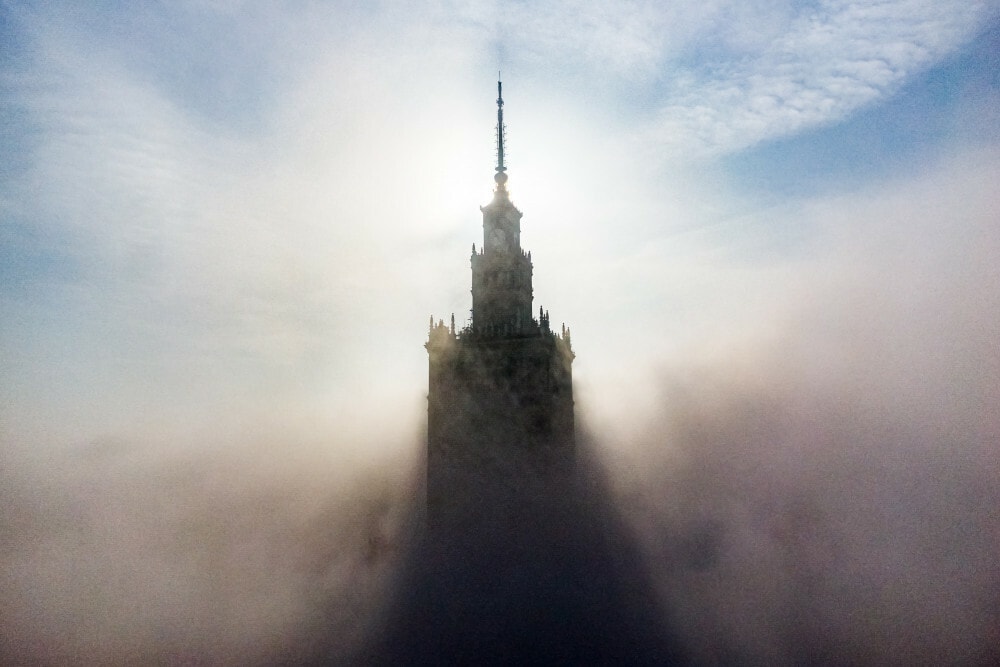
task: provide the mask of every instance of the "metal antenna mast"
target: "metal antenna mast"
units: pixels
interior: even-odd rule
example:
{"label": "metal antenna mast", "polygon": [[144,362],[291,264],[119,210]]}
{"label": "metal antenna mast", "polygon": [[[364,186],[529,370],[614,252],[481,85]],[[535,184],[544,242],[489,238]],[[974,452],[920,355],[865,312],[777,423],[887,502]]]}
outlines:
{"label": "metal antenna mast", "polygon": [[500,189],[503,189],[507,179],[506,168],[504,161],[504,150],[505,128],[503,120],[502,80],[498,71],[497,128],[496,132],[497,138],[497,159],[496,174],[494,178]]}

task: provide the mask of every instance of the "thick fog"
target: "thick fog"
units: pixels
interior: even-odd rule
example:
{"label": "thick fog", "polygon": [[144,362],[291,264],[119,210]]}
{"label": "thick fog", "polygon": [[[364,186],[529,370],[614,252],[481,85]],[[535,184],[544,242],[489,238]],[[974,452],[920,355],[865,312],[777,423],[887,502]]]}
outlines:
{"label": "thick fog", "polygon": [[[999,175],[993,156],[980,154],[877,197],[832,200],[809,211],[828,233],[829,247],[796,267],[794,282],[771,285],[783,315],[749,341],[740,327],[692,346],[688,357],[665,358],[649,350],[657,382],[636,388],[629,428],[587,431],[603,387],[584,387],[577,414],[581,439],[610,487],[609,501],[633,533],[643,563],[628,575],[652,582],[663,604],[663,629],[678,636],[695,662],[984,663],[995,661],[998,620],[998,439],[1000,247],[991,185]],[[410,438],[393,443],[366,441],[362,431],[245,416],[248,427],[82,440],[61,450],[41,433],[8,448],[4,470],[4,653],[8,662],[192,660],[236,664],[351,656],[391,611],[394,578],[412,551],[419,514],[421,423],[413,420]]]}
{"label": "thick fog", "polygon": [[[429,660],[412,630],[425,621],[417,592],[440,591],[426,563],[440,563],[421,529],[428,315],[464,323],[470,305],[468,252],[482,235],[479,207],[490,200],[496,60],[504,67],[511,199],[524,212],[522,246],[533,253],[535,302],[572,328],[581,503],[570,584],[593,571],[613,574],[601,613],[622,602],[632,626],[615,637],[701,664],[992,664],[1000,660],[1000,497],[1000,216],[995,14],[985,3],[891,2],[867,9],[852,5],[680,3],[668,11],[636,2],[619,15],[596,4],[528,10],[476,2],[458,13],[442,7],[350,11],[313,4],[283,11],[249,3],[123,11],[62,5],[0,7],[0,112],[0,385],[0,663],[253,663]],[[505,593],[486,569],[462,575]],[[471,588],[447,593],[472,606],[479,593]],[[541,573],[559,583],[562,569],[548,564]]]}
{"label": "thick fog", "polygon": [[659,416],[643,423],[625,454],[611,461],[621,505],[643,544],[649,570],[697,662],[792,664],[993,664],[998,658],[1000,571],[995,556],[1000,548],[1000,316],[1000,283],[995,168],[977,160],[950,181],[927,179],[900,189],[884,201],[836,202],[816,213],[832,228],[830,255],[796,273],[792,301],[772,335],[748,345],[719,338],[705,356],[664,368],[657,392]]}

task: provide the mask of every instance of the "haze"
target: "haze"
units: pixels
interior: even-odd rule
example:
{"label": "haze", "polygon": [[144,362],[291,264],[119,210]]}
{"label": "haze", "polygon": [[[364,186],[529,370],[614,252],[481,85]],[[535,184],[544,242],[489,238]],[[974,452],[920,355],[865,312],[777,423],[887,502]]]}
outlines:
{"label": "haze", "polygon": [[386,610],[415,509],[424,429],[427,318],[469,316],[469,246],[482,241],[478,207],[490,199],[496,70],[503,72],[511,199],[524,212],[522,244],[535,260],[535,301],[573,329],[578,428],[605,474],[611,499],[633,533],[670,625],[698,662],[989,664],[999,660],[1000,306],[1000,14],[989,2],[890,0],[881,3],[797,2],[578,3],[366,5],[193,2],[123,8],[107,3],[0,4],[0,439],[2,647],[3,662],[145,662],[156,659],[244,665],[325,653],[348,661]]}

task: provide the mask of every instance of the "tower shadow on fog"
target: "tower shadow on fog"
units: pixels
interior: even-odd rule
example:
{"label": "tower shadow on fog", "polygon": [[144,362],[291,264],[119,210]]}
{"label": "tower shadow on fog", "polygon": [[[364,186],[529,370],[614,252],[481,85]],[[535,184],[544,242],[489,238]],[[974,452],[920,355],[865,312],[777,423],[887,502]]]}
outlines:
{"label": "tower shadow on fog", "polygon": [[532,259],[520,246],[521,214],[507,192],[502,95],[498,81],[496,187],[492,201],[482,210],[484,241],[481,249],[472,248],[472,320],[463,329],[432,319],[426,348],[429,356],[428,429],[426,465],[426,521],[403,565],[383,627],[373,638],[364,662],[391,664],[669,664],[681,661],[629,535],[611,507],[605,485],[587,449],[580,449],[574,423],[572,376],[573,353],[569,329],[554,330],[544,309],[533,318]]}

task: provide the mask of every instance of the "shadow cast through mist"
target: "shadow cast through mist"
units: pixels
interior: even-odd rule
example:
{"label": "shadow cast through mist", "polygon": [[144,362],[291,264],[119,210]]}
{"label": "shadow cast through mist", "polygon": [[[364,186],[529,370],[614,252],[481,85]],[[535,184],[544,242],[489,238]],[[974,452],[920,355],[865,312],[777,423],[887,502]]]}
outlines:
{"label": "shadow cast through mist", "polygon": [[383,615],[358,659],[364,664],[409,665],[460,664],[683,664],[682,652],[643,568],[639,550],[613,505],[598,464],[588,450],[582,447],[575,476],[568,488],[519,498],[502,512],[478,507],[473,522],[456,531],[426,529],[421,511],[414,512],[414,529],[408,552],[401,558],[397,578]]}

